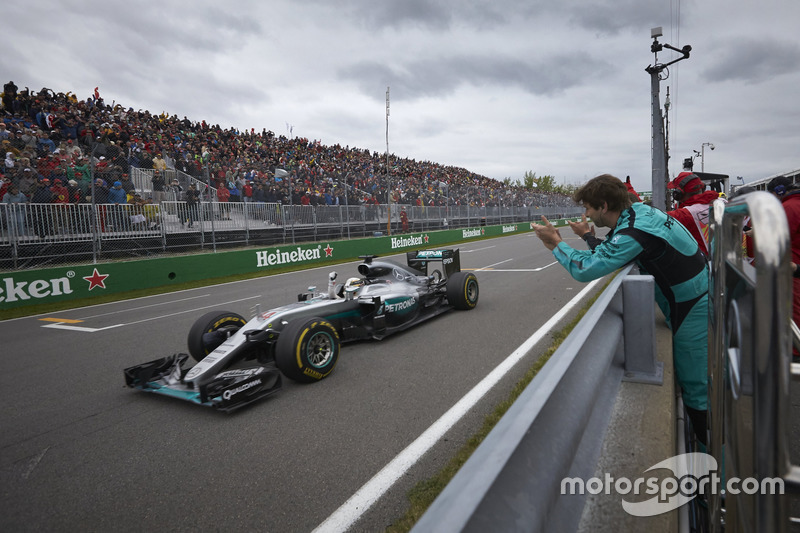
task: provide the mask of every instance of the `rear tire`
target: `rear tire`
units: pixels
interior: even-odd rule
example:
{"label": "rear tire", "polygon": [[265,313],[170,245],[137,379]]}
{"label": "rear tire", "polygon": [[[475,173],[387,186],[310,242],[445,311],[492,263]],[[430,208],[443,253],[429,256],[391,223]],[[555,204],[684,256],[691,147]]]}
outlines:
{"label": "rear tire", "polygon": [[[242,316],[236,313],[224,311],[212,311],[202,316],[195,321],[189,332],[187,342],[190,355],[198,362],[204,358],[223,342],[228,335],[222,335],[222,330],[228,330],[231,334],[244,326],[247,322]],[[219,339],[209,342],[209,334],[220,331]],[[206,339],[204,342],[204,335]]]}
{"label": "rear tire", "polygon": [[463,272],[456,272],[447,280],[446,287],[446,292],[448,301],[455,309],[462,310],[471,310],[477,305],[479,297],[479,287],[477,278],[473,273]]}
{"label": "rear tire", "polygon": [[328,376],[333,370],[338,360],[340,349],[340,341],[338,333],[332,324],[322,318],[313,318],[305,321],[301,320],[290,322],[280,334],[277,341],[275,360],[278,367],[284,375],[295,381],[306,383],[318,381]]}

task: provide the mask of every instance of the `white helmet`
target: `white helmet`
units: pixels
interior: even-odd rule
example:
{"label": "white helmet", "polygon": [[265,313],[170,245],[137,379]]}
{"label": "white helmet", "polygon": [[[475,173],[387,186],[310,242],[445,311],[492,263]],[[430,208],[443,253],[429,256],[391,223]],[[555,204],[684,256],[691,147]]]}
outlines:
{"label": "white helmet", "polygon": [[346,293],[351,293],[353,296],[357,295],[360,290],[364,285],[364,280],[360,278],[354,277],[348,279],[345,284],[344,288]]}

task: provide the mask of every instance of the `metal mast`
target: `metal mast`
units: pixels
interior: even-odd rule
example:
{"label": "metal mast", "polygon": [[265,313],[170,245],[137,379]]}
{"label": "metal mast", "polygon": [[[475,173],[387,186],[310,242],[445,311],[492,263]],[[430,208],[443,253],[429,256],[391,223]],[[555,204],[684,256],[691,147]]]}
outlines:
{"label": "metal mast", "polygon": [[[691,50],[691,46],[687,45],[680,49],[665,43],[663,45],[657,41],[663,34],[661,27],[651,29],[652,44],[651,49],[655,56],[654,63],[645,69],[651,75],[652,140],[652,205],[659,209],[668,210],[667,195],[668,172],[667,167],[668,154],[666,144],[664,117],[661,110],[660,97],[660,80],[669,78],[668,66],[689,57]],[[657,54],[665,48],[681,53],[682,56],[666,64],[658,64]]]}
{"label": "metal mast", "polygon": [[389,171],[389,126],[390,104],[390,87],[387,86],[386,97],[386,172],[387,194],[387,235],[391,235],[391,203],[392,199],[391,188],[391,183]]}

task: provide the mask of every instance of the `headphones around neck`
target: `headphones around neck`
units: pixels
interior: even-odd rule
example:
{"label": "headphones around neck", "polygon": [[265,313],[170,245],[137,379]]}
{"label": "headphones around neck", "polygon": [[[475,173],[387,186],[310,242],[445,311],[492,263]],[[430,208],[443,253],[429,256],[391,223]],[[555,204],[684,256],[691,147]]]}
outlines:
{"label": "headphones around neck", "polygon": [[674,200],[679,202],[683,198],[686,193],[685,188],[687,184],[695,178],[699,179],[697,175],[693,173],[689,173],[683,178],[675,189],[673,189],[672,194]]}

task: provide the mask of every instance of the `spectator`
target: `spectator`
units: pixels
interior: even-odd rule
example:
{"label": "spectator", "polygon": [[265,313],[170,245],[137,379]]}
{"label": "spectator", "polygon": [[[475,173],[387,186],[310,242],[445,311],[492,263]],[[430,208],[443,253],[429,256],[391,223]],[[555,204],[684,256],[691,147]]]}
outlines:
{"label": "spectator", "polygon": [[710,205],[719,197],[719,193],[710,190],[705,192],[705,185],[699,177],[691,172],[682,172],[667,185],[673,192],[673,197],[678,203],[678,208],[667,213],[686,227],[698,243],[703,254],[708,258],[709,214]]}
{"label": "spectator", "polygon": [[[589,243],[590,251],[577,251],[562,240],[558,231],[543,217],[544,224],[533,224],[536,234],[563,267],[578,281],[589,281],[609,274],[635,260],[641,271],[654,275],[657,292],[656,300],[669,322],[673,336],[673,359],[678,381],[682,389],[684,402],[698,440],[706,444],[707,406],[708,265],[692,235],[664,212],[641,203],[631,204],[625,184],[616,177],[607,174],[593,178],[574,193],[574,201],[584,206],[586,213],[581,222],[570,223],[571,229]],[[604,241],[593,237],[586,216],[599,227],[607,227],[611,230]]]}
{"label": "spectator", "polygon": [[[227,181],[227,188],[229,192],[229,202],[241,202],[241,196],[240,191],[237,185],[235,180]],[[226,188],[225,186],[220,188]]]}
{"label": "spectator", "polygon": [[[91,202],[92,201],[96,204],[109,204],[109,190],[106,184],[103,179],[96,179],[94,186],[94,196],[89,198]],[[90,187],[89,193],[92,192]]]}
{"label": "spectator", "polygon": [[42,132],[37,142],[37,152],[44,155],[55,152],[56,148],[56,144],[51,140],[50,135],[46,132]]}
{"label": "spectator", "polygon": [[81,203],[84,197],[77,181],[73,179],[68,181],[67,187],[69,203],[76,204]]}
{"label": "spectator", "polygon": [[[240,131],[174,117],[108,105],[93,96],[82,102],[69,93],[64,94],[45,89],[34,95],[25,90],[14,98],[14,109],[29,116],[45,117],[42,127],[50,131],[50,139],[69,160],[69,166],[87,149],[100,159],[94,175],[112,181],[122,180],[121,174],[130,172],[128,165],[164,170],[167,159],[194,176],[201,176],[204,169],[215,179],[221,176],[224,181],[248,180],[263,184],[268,197],[288,203],[294,194],[294,204],[299,204],[304,190],[322,191],[308,200],[328,203],[327,193],[333,184],[345,182],[352,199],[348,204],[357,205],[358,198],[368,196],[384,204],[389,194],[404,203],[426,205],[529,206],[533,207],[570,205],[567,195],[524,188],[490,179],[460,168],[390,156],[388,163],[395,184],[394,191],[387,190],[385,181],[387,158],[376,152],[337,145],[329,146],[300,137],[290,139],[267,131]],[[26,131],[24,122],[18,122],[0,150],[20,156],[31,136],[44,139],[43,134]],[[241,182],[237,187],[243,197],[246,185]],[[74,180],[74,175],[67,170],[66,177]],[[34,159],[31,168],[40,168]],[[82,175],[89,176],[88,167]]]}
{"label": "spectator", "polygon": [[74,142],[72,138],[68,138],[61,146],[62,151],[69,156],[75,161],[83,157],[82,151],[79,145]]}
{"label": "spectator", "polygon": [[27,167],[26,169],[23,169],[22,176],[18,181],[20,192],[30,197],[35,189],[38,178],[37,174]]}
{"label": "spectator", "polygon": [[162,172],[166,172],[167,168],[166,161],[162,158],[162,154],[158,153],[152,160],[152,165],[154,170]]}
{"label": "spectator", "polygon": [[93,195],[89,195],[86,199],[96,207],[98,214],[98,222],[100,232],[105,232],[107,228],[107,221],[109,213],[109,190],[106,183],[103,179],[99,178],[95,180],[93,190]]}
{"label": "spectator", "polygon": [[[33,211],[32,216],[33,228],[36,235],[41,238],[51,235],[53,231],[53,227],[49,216],[50,214],[49,208],[45,206],[32,206]],[[45,204],[49,205],[53,203],[54,195],[50,188],[50,183],[48,179],[37,180],[36,188],[31,196],[31,204]]]}
{"label": "spectator", "polygon": [[116,180],[108,191],[108,203],[115,205],[109,206],[108,215],[111,217],[109,223],[112,228],[117,231],[126,231],[130,229],[131,221],[129,217],[127,208],[128,200],[127,201],[128,194],[123,187],[122,182]]}
{"label": "spectator", "polygon": [[36,187],[31,196],[31,203],[49,204],[54,202],[54,194],[50,188],[50,181],[47,179],[42,179],[36,181]]}
{"label": "spectator", "polygon": [[64,186],[61,179],[54,179],[52,183],[51,190],[54,196],[53,203],[62,204],[69,204],[69,193],[68,189]]}
{"label": "spectator", "polygon": [[[800,265],[800,188],[788,178],[782,176],[772,179],[767,186],[767,190],[780,199],[786,215],[789,231],[791,247],[791,259],[793,275],[793,283],[792,318],[796,325],[800,326],[800,269],[797,265]],[[795,347],[792,354],[796,362],[800,362],[800,352]]]}
{"label": "spectator", "polygon": [[[20,192],[19,187],[11,183],[2,197],[2,202],[9,209],[8,216],[8,220],[13,226],[17,236],[25,236],[27,232],[26,223],[25,225],[27,215],[25,206],[29,201],[27,196]],[[15,206],[12,204],[19,204]]]}
{"label": "spectator", "polygon": [[197,191],[195,183],[191,183],[188,190],[186,192],[186,201],[188,213],[188,227],[191,228],[194,222],[199,220],[199,215],[198,213],[199,209],[200,193]]}
{"label": "spectator", "polygon": [[153,176],[151,180],[153,188],[153,198],[156,203],[161,203],[165,198],[165,190],[166,184],[164,175],[161,170],[156,169],[154,172]]}
{"label": "spectator", "polygon": [[112,188],[108,190],[108,203],[120,205],[127,204],[127,193],[123,188],[123,184],[119,181],[115,181]]}
{"label": "spectator", "polygon": [[408,233],[409,229],[409,223],[408,216],[404,207],[401,210],[400,215],[400,219],[402,227],[402,232],[404,233]]}
{"label": "spectator", "polygon": [[3,195],[5,195],[12,184],[12,180],[11,176],[6,176],[0,172],[0,202],[2,201]]}
{"label": "spectator", "polygon": [[120,178],[121,188],[125,191],[126,195],[131,197],[136,193],[135,186],[127,173],[122,173]]}
{"label": "spectator", "polygon": [[84,173],[82,170],[78,170],[79,167],[75,167],[73,170],[74,176],[74,181],[76,181],[79,188],[82,196],[86,197],[85,196],[90,193],[91,185],[92,181],[90,176],[88,172]]}
{"label": "spectator", "polygon": [[230,207],[228,203],[230,199],[230,192],[226,186],[222,186],[217,189],[217,197],[220,207],[221,214],[226,220],[230,220],[229,211],[230,211]]}
{"label": "spectator", "polygon": [[18,88],[13,81],[8,81],[10,82],[5,83],[3,89],[3,96],[2,100],[4,108],[5,113],[8,115],[14,115],[14,103],[16,99],[17,95]]}

